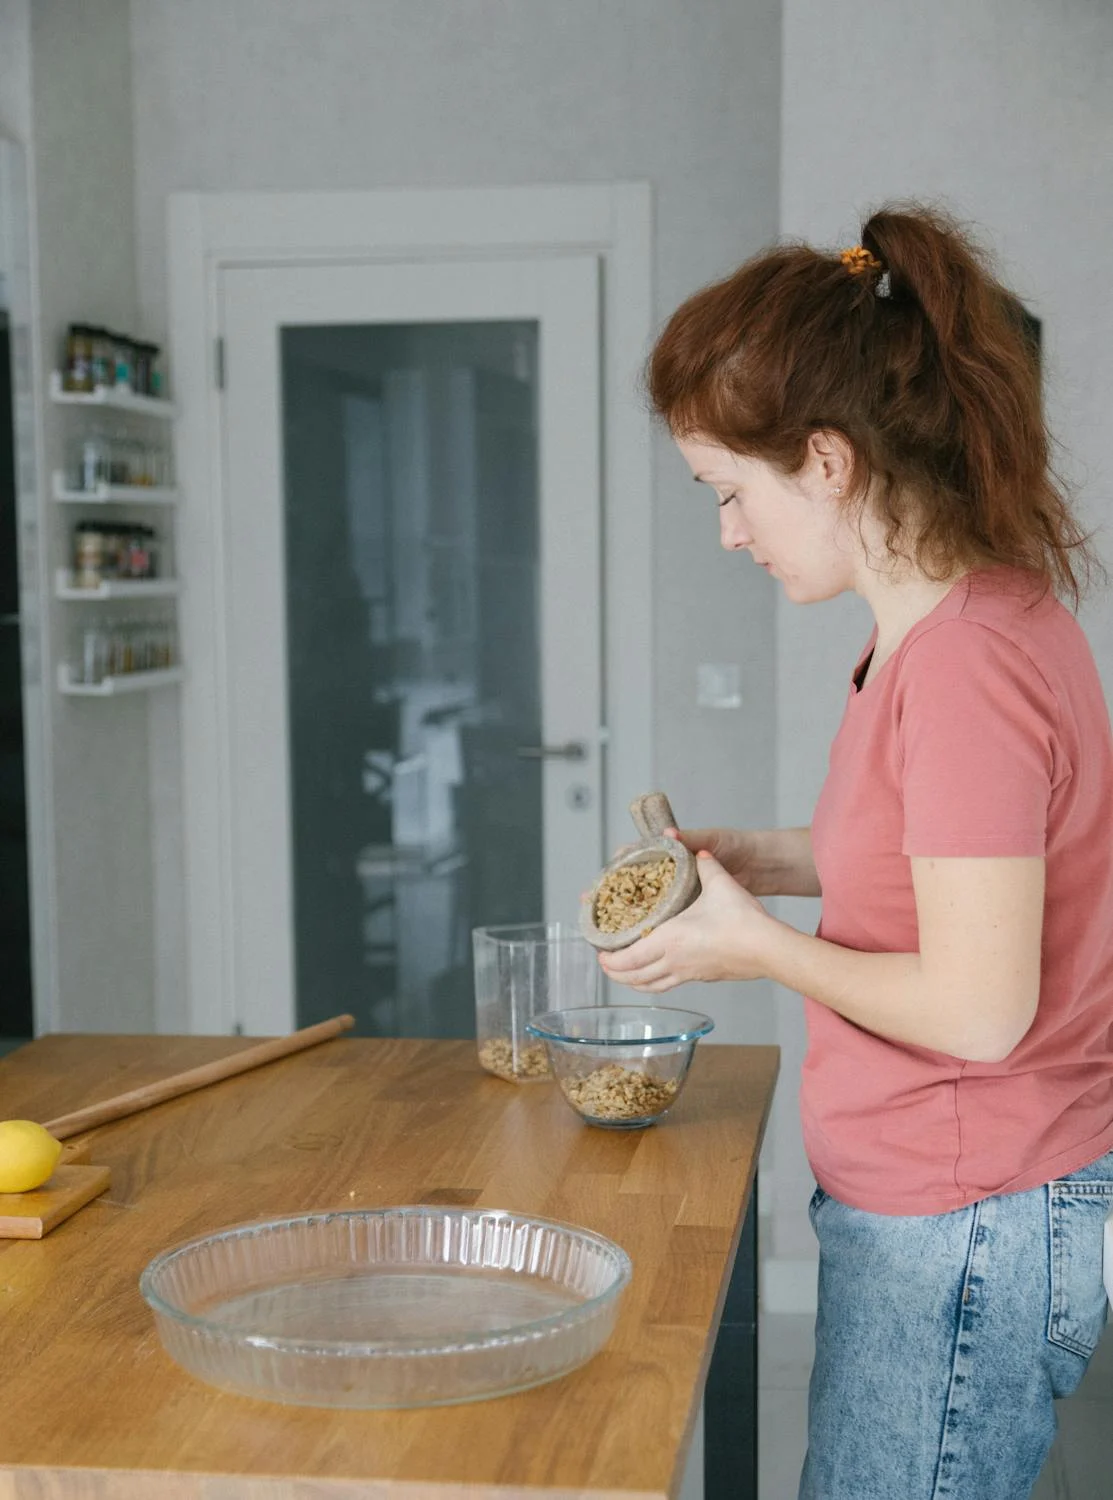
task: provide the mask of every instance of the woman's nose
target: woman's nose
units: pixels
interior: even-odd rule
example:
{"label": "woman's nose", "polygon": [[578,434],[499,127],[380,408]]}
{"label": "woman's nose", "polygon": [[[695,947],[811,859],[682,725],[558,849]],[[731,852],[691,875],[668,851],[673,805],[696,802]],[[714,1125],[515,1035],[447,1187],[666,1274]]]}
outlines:
{"label": "woman's nose", "polygon": [[721,546],[728,551],[741,550],[752,544],[752,537],[738,516],[734,506],[724,506],[720,512],[720,536]]}

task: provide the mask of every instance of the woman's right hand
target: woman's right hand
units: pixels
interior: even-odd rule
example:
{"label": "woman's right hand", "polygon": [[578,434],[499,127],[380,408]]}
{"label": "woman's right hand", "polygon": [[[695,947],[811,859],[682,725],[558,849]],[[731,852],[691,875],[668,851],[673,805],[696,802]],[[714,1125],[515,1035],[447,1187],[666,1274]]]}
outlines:
{"label": "woman's right hand", "polygon": [[812,854],[810,828],[755,830],[712,828],[691,830],[668,830],[694,854],[707,850],[738,883],[755,896],[766,897],[781,895],[819,896],[821,892]]}
{"label": "woman's right hand", "polygon": [[[694,854],[707,850],[741,886],[757,897],[788,895],[819,897],[821,891],[812,853],[810,828],[743,830],[723,828],[681,830],[669,829],[665,833],[678,839]],[[617,850],[611,859],[620,859],[640,846],[631,843]]]}
{"label": "woman's right hand", "polygon": [[669,830],[670,835],[678,838],[693,855],[706,849],[739,884],[755,895],[774,895],[776,891],[762,888],[762,871],[760,867],[759,840],[753,831],[720,828],[693,830]]}

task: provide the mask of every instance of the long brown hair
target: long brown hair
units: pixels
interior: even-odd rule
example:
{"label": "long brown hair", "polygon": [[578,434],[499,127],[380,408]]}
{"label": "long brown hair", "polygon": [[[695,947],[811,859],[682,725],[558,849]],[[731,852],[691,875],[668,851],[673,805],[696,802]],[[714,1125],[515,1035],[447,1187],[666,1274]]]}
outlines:
{"label": "long brown hair", "polygon": [[1051,467],[1037,358],[1019,301],[998,282],[983,251],[950,216],[920,204],[886,205],[863,224],[857,274],[840,257],[797,244],[775,248],[747,262],[729,277],[694,294],[671,317],[651,354],[645,377],[652,405],[676,436],[697,437],[795,474],[804,463],[809,436],[820,429],[841,434],[854,455],[848,504],[862,506],[868,498],[885,524],[889,552],[909,559],[929,577],[943,580],[968,567],[1002,564],[1036,575],[1075,604],[1098,564]]}

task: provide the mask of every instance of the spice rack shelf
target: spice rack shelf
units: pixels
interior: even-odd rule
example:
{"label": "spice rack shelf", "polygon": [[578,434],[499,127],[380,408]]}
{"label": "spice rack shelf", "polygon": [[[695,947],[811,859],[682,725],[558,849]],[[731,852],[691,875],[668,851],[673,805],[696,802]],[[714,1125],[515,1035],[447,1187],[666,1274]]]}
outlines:
{"label": "spice rack shelf", "polygon": [[179,592],[179,581],[174,579],[129,580],[125,579],[104,579],[95,587],[83,587],[74,585],[72,571],[64,569],[56,572],[55,595],[59,600],[71,602],[89,602],[119,600],[132,600],[176,597]]}
{"label": "spice rack shelf", "polygon": [[58,503],[75,504],[111,504],[172,505],[178,503],[179,491],[175,488],[161,488],[150,486],[123,486],[100,484],[93,490],[68,488],[65,483],[65,475],[60,471],[55,471],[53,478],[53,497]]}
{"label": "spice rack shelf", "polygon": [[150,671],[129,673],[114,677],[107,677],[96,683],[74,682],[68,665],[60,664],[58,671],[58,688],[63,695],[101,698],[154,689],[179,683],[183,676],[183,669],[179,666]]}
{"label": "spice rack shelf", "polygon": [[98,386],[91,392],[79,392],[69,391],[64,388],[60,372],[53,371],[50,380],[50,394],[53,401],[58,404],[124,411],[171,421],[177,413],[173,403],[165,399],[139,395],[114,388]]}
{"label": "spice rack shelf", "polygon": [[[167,545],[173,558],[174,511],[181,497],[173,480],[171,428],[164,442],[151,442],[140,436],[143,422],[169,423],[177,415],[173,401],[111,385],[97,385],[91,390],[67,390],[61,368],[49,376],[49,399],[54,405],[76,409],[72,426],[66,421],[66,466],[53,469],[50,489],[55,503],[88,508],[76,514],[70,558],[54,574],[54,597],[68,605],[94,605],[92,612],[73,611],[69,658],[56,665],[56,687],[63,696],[105,698],[175,686],[184,679],[176,647],[176,605],[181,583],[177,577],[101,577],[118,565],[106,539],[99,547],[97,533],[119,533],[113,545],[116,550],[126,541],[130,557],[118,567],[149,568],[153,560],[140,561],[134,552]],[[162,521],[138,511],[143,524],[124,523],[117,512],[107,527],[91,515],[107,506],[163,507]],[[103,605],[141,606],[150,601],[163,601],[163,609],[138,609],[139,618],[121,620]],[[100,333],[117,343],[156,354],[155,345]],[[130,415],[132,421],[105,424],[94,419],[119,413]],[[134,366],[136,383],[146,385],[151,367]],[[128,662],[148,669],[112,673],[112,669]],[[100,579],[93,587],[78,587],[77,579]],[[146,478],[162,481],[154,485],[134,482]],[[88,380],[88,365],[80,373]]]}

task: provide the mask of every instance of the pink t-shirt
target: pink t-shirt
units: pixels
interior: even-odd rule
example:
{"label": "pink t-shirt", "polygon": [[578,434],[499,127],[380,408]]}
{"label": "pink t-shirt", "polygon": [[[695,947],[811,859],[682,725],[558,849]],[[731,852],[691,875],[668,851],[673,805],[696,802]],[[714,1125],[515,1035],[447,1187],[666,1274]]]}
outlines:
{"label": "pink t-shirt", "polygon": [[917,952],[918,930],[909,856],[1045,856],[1046,886],[1040,999],[1035,1023],[1003,1063],[976,1063],[883,1039],[806,999],[809,1046],[803,1069],[801,1101],[806,1149],[819,1186],[849,1205],[886,1214],[930,1214],[953,1210],[990,1194],[1026,1190],[1075,1170],[1113,1148],[1113,738],[1101,684],[1085,636],[1072,614],[1049,594],[1041,600],[1022,574],[996,569],[970,574],[913,628],[869,684],[851,689],[811,828],[823,896],[821,937],[866,952]]}

